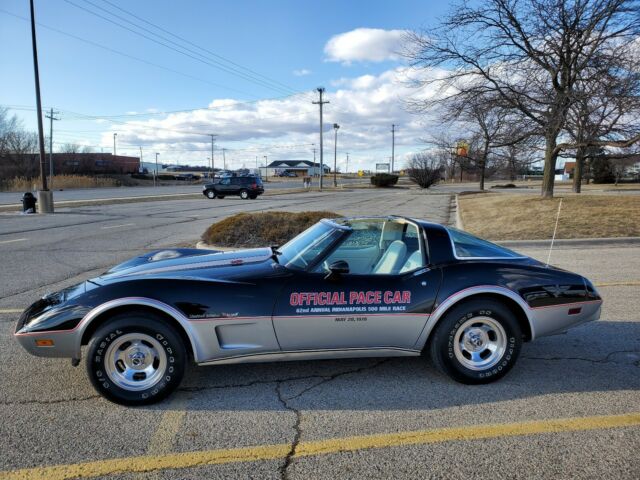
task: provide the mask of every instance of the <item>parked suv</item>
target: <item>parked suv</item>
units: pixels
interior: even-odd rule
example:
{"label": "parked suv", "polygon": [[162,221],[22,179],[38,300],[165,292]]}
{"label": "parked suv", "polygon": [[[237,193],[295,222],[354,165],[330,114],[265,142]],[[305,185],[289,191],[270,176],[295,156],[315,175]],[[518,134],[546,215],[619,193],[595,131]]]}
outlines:
{"label": "parked suv", "polygon": [[203,186],[203,194],[210,199],[220,198],[221,199],[228,195],[235,195],[239,196],[243,199],[255,199],[264,192],[264,188],[261,178],[254,176],[238,176],[234,177],[226,177],[213,183],[208,183]]}

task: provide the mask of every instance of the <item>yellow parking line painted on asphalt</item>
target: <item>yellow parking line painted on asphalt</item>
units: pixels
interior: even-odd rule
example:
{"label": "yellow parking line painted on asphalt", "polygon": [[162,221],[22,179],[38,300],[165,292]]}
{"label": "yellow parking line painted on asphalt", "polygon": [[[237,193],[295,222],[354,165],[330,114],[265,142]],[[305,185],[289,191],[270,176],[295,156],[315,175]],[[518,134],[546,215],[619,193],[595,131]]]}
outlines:
{"label": "yellow parking line painted on asphalt", "polygon": [[147,450],[147,455],[157,455],[171,452],[175,438],[181,427],[186,413],[187,400],[184,396],[177,394],[171,401],[168,406],[169,409],[163,413],[157,428],[150,440]]}
{"label": "yellow parking line painted on asphalt", "polygon": [[16,239],[6,240],[0,241],[0,244],[6,244],[18,242],[25,241],[28,239],[26,238],[20,238]]}
{"label": "yellow parking line painted on asphalt", "polygon": [[604,287],[625,286],[640,286],[640,280],[633,280],[629,281],[619,281],[607,282],[595,283],[594,286],[598,288]]}
{"label": "yellow parking line painted on asphalt", "polygon": [[[315,456],[370,449],[505,437],[513,437],[549,433],[574,432],[613,428],[640,426],[640,412],[618,415],[564,418],[502,424],[479,425],[348,437],[299,443],[294,457]],[[64,480],[74,478],[90,478],[108,475],[147,472],[169,469],[179,469],[203,466],[280,459],[286,457],[290,449],[290,444],[277,444],[227,449],[201,451],[111,459],[64,465],[32,468],[0,472],[0,480],[32,479],[37,480]]]}
{"label": "yellow parking line painted on asphalt", "polygon": [[0,314],[11,314],[22,313],[24,309],[0,309]]}
{"label": "yellow parking line painted on asphalt", "polygon": [[129,224],[124,224],[105,226],[101,227],[101,229],[110,229],[123,227],[136,225],[134,224],[136,223],[127,223]]}

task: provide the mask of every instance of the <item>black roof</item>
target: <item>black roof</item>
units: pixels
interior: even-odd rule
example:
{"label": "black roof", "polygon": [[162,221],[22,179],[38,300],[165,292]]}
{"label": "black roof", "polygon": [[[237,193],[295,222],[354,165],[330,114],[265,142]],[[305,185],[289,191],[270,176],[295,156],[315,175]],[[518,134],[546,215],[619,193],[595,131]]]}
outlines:
{"label": "black roof", "polygon": [[315,163],[311,161],[307,160],[273,160],[266,168],[289,167],[294,167],[303,164],[309,167],[319,167],[320,165],[319,163]]}

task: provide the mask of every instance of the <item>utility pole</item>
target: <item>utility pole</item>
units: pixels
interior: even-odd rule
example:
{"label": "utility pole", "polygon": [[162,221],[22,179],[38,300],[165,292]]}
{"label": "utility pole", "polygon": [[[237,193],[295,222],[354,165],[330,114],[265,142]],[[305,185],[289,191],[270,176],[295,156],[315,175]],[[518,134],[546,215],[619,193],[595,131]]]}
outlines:
{"label": "utility pole", "polygon": [[348,174],[349,170],[348,166],[349,164],[349,154],[347,151],[346,156],[346,172],[344,173]]}
{"label": "utility pole", "polygon": [[53,185],[53,181],[54,171],[52,155],[53,141],[52,142],[53,136],[53,121],[56,120],[56,121],[61,119],[57,118],[53,115],[60,113],[58,112],[54,112],[53,108],[50,109],[50,114],[44,116],[50,120],[50,130],[49,167],[49,185],[52,189]]}
{"label": "utility pole", "polygon": [[226,155],[225,157],[226,148],[224,148],[222,149],[223,157],[223,168],[226,172]]}
{"label": "utility pole", "polygon": [[337,187],[337,139],[338,129],[341,127],[336,123],[334,123],[333,126],[335,132],[334,141],[334,187]]}
{"label": "utility pole", "polygon": [[392,131],[391,129],[392,137],[392,146],[391,167],[391,172],[389,172],[393,174],[394,170],[395,150],[395,129],[396,125],[392,123]]}
{"label": "utility pole", "polygon": [[259,173],[258,158],[257,154],[255,158],[256,162],[256,171],[257,169]]}
{"label": "utility pole", "polygon": [[113,152],[114,158],[117,155],[116,144],[117,133],[114,133],[113,136]]}
{"label": "utility pole", "polygon": [[155,154],[155,164],[156,164],[155,168],[154,183],[154,187],[156,187],[158,182],[157,183],[158,171],[158,157],[159,153],[157,151]]}
{"label": "utility pole", "polygon": [[218,135],[212,134],[210,134],[211,138],[211,170],[212,180],[215,179],[215,172],[214,168],[215,168],[214,154],[215,138]]}
{"label": "utility pole", "polygon": [[323,95],[326,90],[322,87],[318,87],[317,90],[319,94],[319,101],[314,101],[311,103],[319,105],[320,121],[320,171],[320,175],[319,188],[321,192],[323,185],[324,166],[323,159],[323,105],[331,102],[327,101],[323,101]]}
{"label": "utility pole", "polygon": [[265,161],[264,166],[265,164],[265,182],[268,182],[268,176],[267,161],[267,157],[266,155],[263,157]]}
{"label": "utility pole", "polygon": [[45,156],[42,107],[41,102],[37,48],[35,23],[34,2],[30,0],[31,29],[32,39],[32,46],[36,100],[38,127],[40,159],[40,174],[42,181],[42,190],[38,192],[38,201],[40,205],[40,211],[43,213],[53,213],[53,196],[47,186],[47,181],[44,168]]}

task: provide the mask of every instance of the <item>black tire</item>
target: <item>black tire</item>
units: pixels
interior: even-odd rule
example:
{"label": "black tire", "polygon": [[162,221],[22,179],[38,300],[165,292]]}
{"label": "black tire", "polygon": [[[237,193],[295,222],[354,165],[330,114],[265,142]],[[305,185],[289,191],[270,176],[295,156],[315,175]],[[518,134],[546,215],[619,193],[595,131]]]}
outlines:
{"label": "black tire", "polygon": [[244,200],[249,199],[250,196],[248,190],[244,189],[242,189],[239,194],[240,194],[240,198]]}
{"label": "black tire", "polygon": [[[511,310],[498,301],[489,298],[471,300],[455,306],[439,321],[431,335],[429,347],[431,359],[438,370],[459,382],[467,384],[486,384],[502,378],[514,365],[519,355],[522,344],[522,332],[517,320]],[[497,348],[495,355],[488,347],[496,345],[503,345],[505,349]],[[487,353],[486,359],[480,358]]]}
{"label": "black tire", "polygon": [[[180,335],[162,318],[147,312],[134,311],[116,315],[96,331],[89,343],[86,365],[89,377],[95,389],[108,400],[119,404],[131,406],[146,405],[158,402],[168,396],[181,383],[187,360],[187,353]],[[135,338],[141,338],[140,346],[148,353],[149,366],[153,372],[151,379],[147,380],[145,371],[140,371],[133,374],[134,379],[129,382],[153,382],[146,389],[144,383],[130,388],[123,387],[120,383],[124,377],[119,375],[126,369],[133,372],[136,367],[126,366],[122,360],[110,362],[110,358],[119,354],[126,358],[135,360],[131,354],[125,355],[128,350],[138,353]],[[136,374],[146,378],[135,379]],[[146,362],[146,357],[143,353],[142,357]],[[118,342],[124,342],[119,347]]]}
{"label": "black tire", "polygon": [[257,195],[250,195],[249,199],[250,198],[252,200],[253,200],[257,199]]}
{"label": "black tire", "polygon": [[206,193],[207,198],[211,199],[215,199],[216,198],[216,194],[214,190],[207,190]]}

